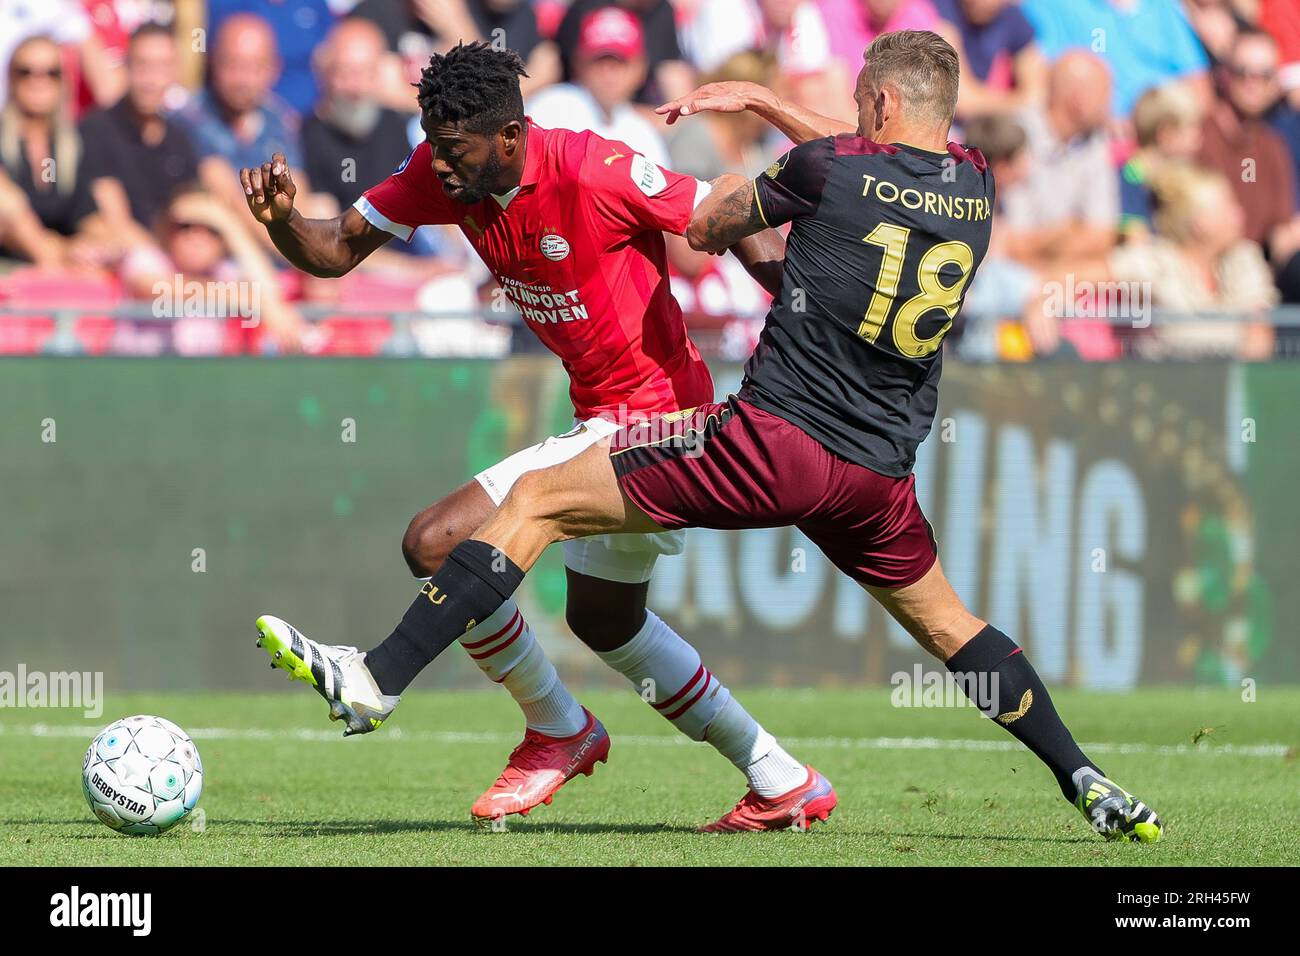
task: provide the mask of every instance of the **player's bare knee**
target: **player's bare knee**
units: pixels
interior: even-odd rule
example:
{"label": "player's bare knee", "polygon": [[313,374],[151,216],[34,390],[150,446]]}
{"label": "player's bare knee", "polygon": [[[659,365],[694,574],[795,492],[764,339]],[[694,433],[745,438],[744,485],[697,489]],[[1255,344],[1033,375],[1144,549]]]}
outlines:
{"label": "player's bare knee", "polygon": [[429,577],[436,573],[443,563],[447,555],[459,540],[453,526],[426,511],[415,516],[409,524],[403,537],[402,546],[403,555],[413,575],[417,577]]}

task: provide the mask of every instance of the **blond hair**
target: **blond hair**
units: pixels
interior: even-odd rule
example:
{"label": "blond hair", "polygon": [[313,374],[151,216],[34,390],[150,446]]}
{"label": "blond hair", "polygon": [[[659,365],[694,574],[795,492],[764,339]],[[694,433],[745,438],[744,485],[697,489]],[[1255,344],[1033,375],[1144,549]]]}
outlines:
{"label": "blond hair", "polygon": [[738,81],[750,82],[765,86],[771,86],[777,63],[776,57],[768,52],[757,50],[745,50],[734,54],[724,61],[709,74],[702,78],[702,82],[707,83]]}
{"label": "blond hair", "polygon": [[1155,145],[1158,134],[1163,129],[1173,126],[1199,125],[1202,117],[1201,107],[1194,93],[1184,85],[1169,84],[1148,89],[1136,102],[1133,113],[1133,122],[1139,146],[1148,147]]}
{"label": "blond hair", "polygon": [[1155,209],[1153,220],[1157,233],[1176,243],[1182,244],[1193,238],[1193,223],[1198,214],[1226,196],[1231,199],[1232,195],[1228,180],[1220,174],[1188,163],[1172,163],[1157,170],[1151,177],[1150,185],[1155,197]]}
{"label": "blond hair", "polygon": [[895,87],[899,92],[907,110],[919,112],[934,120],[951,123],[957,104],[960,68],[957,53],[947,41],[932,31],[903,30],[879,35],[868,47],[864,54],[872,84],[877,89],[887,84]]}
{"label": "blond hair", "polygon": [[[65,196],[71,195],[76,182],[77,170],[82,153],[82,144],[75,127],[67,115],[66,94],[64,100],[50,119],[50,146],[56,172],[54,179],[56,191]],[[22,117],[14,97],[13,86],[11,81],[8,97],[0,113],[0,162],[10,174],[16,174],[22,157],[22,145],[19,137]],[[13,60],[23,48],[33,43],[44,42],[58,48],[58,44],[48,36],[38,35],[22,41],[14,50],[6,69],[11,70]],[[41,176],[42,170],[30,169],[33,180]]]}

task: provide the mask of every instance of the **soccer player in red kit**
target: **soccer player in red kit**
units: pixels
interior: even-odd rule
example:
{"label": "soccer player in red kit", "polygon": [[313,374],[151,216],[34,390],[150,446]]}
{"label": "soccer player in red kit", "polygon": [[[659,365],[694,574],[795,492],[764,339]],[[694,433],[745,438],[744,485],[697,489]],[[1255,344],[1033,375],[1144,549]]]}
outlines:
{"label": "soccer player in red kit", "polygon": [[[288,260],[315,276],[341,276],[394,235],[405,240],[421,224],[459,225],[528,326],[563,362],[571,381],[575,428],[508,457],[415,517],[402,545],[412,572],[426,578],[439,570],[455,546],[492,514],[521,474],[568,460],[633,421],[688,409],[713,400],[712,377],[686,332],[680,309],[669,292],[663,232],[683,233],[709,185],[665,170],[623,144],[586,132],[541,129],[525,117],[517,80],[524,70],[515,53],[475,42],[432,57],[420,80],[418,96],[426,138],[391,175],[333,220],[307,220],[293,209],[294,186],[282,156],[240,174],[250,208]],[[684,544],[679,530],[588,538],[565,545],[569,626],[612,667],[624,674],[653,707],[692,739],[706,740],[745,773],[750,789],[764,800],[763,813],[746,819],[746,829],[770,829],[828,816],[836,797],[823,776],[790,757],[701,662],[699,654],[645,606],[649,578],[658,554],[678,553]],[[513,600],[506,594],[459,641],[487,677],[506,686],[524,711],[527,729],[502,774],[471,808],[480,823],[546,803],[565,782],[605,759],[610,741],[602,724],[573,698],[538,645]],[[387,719],[418,668],[391,651],[400,641],[371,652],[313,642],[278,617],[258,618],[258,641],[277,665],[316,687],[351,734],[370,732]],[[757,275],[780,260],[780,240],[770,233],[736,250]],[[446,599],[427,583],[394,633],[409,631],[423,606]]]}

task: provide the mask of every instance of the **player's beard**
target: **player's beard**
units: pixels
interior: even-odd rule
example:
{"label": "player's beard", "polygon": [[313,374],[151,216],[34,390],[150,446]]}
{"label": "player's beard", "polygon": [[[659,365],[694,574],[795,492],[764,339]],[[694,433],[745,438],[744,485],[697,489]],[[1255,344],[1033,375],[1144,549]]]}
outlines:
{"label": "player's beard", "polygon": [[479,175],[473,185],[465,184],[462,192],[456,197],[456,201],[469,205],[475,204],[484,200],[489,193],[493,191],[500,179],[502,167],[501,159],[494,148],[489,154]]}

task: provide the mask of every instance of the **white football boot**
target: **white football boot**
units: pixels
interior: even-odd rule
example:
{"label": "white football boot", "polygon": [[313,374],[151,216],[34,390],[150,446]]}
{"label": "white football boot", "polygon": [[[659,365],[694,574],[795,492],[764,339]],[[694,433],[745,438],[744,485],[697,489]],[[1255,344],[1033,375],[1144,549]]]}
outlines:
{"label": "white football boot", "polygon": [[272,666],[286,670],[292,678],[309,683],[330,704],[330,720],[347,720],[344,736],[369,733],[379,728],[397,706],[400,697],[382,694],[365,664],[365,654],[354,647],[321,644],[308,639],[286,621],[272,615],[263,615],[256,620],[258,636],[256,643],[270,654]]}

